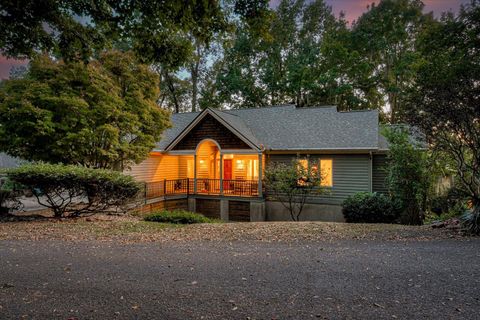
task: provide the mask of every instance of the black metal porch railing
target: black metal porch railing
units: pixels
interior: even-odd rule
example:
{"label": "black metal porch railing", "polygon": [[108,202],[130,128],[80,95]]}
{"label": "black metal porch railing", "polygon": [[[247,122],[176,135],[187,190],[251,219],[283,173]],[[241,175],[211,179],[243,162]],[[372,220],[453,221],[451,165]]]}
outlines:
{"label": "black metal porch railing", "polygon": [[214,179],[196,178],[196,189],[195,186],[195,179],[185,179],[165,180],[145,183],[145,198],[149,199],[169,195],[187,195],[191,194],[214,195],[234,196],[245,197],[251,197],[258,196],[258,180],[226,180]]}

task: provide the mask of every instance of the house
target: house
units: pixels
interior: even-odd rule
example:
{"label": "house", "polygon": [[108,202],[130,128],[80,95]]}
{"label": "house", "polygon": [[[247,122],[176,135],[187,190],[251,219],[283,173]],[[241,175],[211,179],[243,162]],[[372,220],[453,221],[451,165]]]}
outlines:
{"label": "house", "polygon": [[379,111],[338,112],[335,106],[300,108],[291,105],[250,109],[226,110],[205,109],[201,112],[172,114],[173,127],[167,130],[160,141],[144,162],[131,168],[129,174],[146,183],[146,197],[153,208],[155,203],[170,208],[179,207],[231,221],[290,220],[288,212],[281,204],[266,197],[262,179],[264,168],[272,162],[289,162],[298,157],[303,162],[320,167],[325,176],[321,184],[329,190],[328,194],[309,197],[300,219],[307,220],[342,221],[341,204],[348,196],[361,191],[385,192],[385,171],[381,168],[385,165],[387,146],[385,139],[379,132]]}
{"label": "house", "polygon": [[24,163],[26,162],[24,161],[19,159],[11,156],[3,152],[0,152],[0,169],[13,168],[15,168],[19,166]]}

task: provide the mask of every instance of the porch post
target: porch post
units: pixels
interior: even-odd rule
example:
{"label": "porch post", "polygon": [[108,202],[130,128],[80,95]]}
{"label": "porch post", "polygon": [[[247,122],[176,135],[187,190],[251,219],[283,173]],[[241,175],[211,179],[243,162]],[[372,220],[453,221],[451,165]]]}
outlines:
{"label": "porch post", "polygon": [[193,189],[194,194],[197,194],[197,156],[195,152],[194,157],[194,191]]}
{"label": "porch post", "polygon": [[223,154],[224,153],[220,152],[220,195],[223,195],[224,190],[223,189],[224,185],[223,187]]}
{"label": "porch post", "polygon": [[259,197],[263,197],[262,190],[262,181],[263,177],[262,170],[262,154],[261,151],[258,155],[258,168],[259,166],[258,175],[258,195]]}

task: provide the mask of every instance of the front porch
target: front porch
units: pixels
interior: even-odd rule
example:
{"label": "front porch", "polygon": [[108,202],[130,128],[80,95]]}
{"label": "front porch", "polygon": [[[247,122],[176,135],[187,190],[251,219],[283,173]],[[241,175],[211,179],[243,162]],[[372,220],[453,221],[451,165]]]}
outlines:
{"label": "front porch", "polygon": [[145,183],[145,198],[150,199],[172,195],[202,195],[244,197],[262,197],[263,192],[262,179],[263,157],[262,153],[255,150],[243,150],[221,149],[219,144],[213,139],[203,139],[197,146],[195,150],[172,151],[158,156],[161,160],[156,166],[156,179],[151,179]]}
{"label": "front porch", "polygon": [[183,179],[176,179],[170,180],[164,179],[163,181],[149,182],[145,183],[145,199],[152,199],[165,196],[184,195],[211,195],[220,196],[243,197],[261,197],[262,190],[259,190],[259,180],[239,180],[225,179],[185,178]]}

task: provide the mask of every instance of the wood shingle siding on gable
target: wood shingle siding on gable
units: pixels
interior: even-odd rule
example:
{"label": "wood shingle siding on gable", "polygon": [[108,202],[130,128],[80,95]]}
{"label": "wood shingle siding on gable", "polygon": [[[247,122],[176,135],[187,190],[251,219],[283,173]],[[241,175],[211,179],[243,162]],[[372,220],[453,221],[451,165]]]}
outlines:
{"label": "wood shingle siding on gable", "polygon": [[194,150],[201,141],[205,139],[212,139],[218,142],[222,149],[252,149],[248,145],[212,116],[208,114],[172,149],[175,150]]}
{"label": "wood shingle siding on gable", "polygon": [[373,191],[381,193],[387,193],[388,191],[386,180],[387,176],[386,168],[387,166],[387,155],[374,155],[373,160],[373,166],[372,183]]}
{"label": "wood shingle siding on gable", "polygon": [[[349,196],[362,191],[370,192],[370,158],[368,154],[351,154],[333,155],[324,154],[320,155],[309,155],[310,163],[314,162],[318,163],[320,159],[333,159],[333,187],[329,188],[330,193],[309,197],[308,203],[325,204],[335,204],[340,205]],[[266,163],[273,162],[281,162],[289,164],[294,159],[296,159],[296,155],[275,155],[271,154]],[[300,155],[301,159],[305,155]]]}

